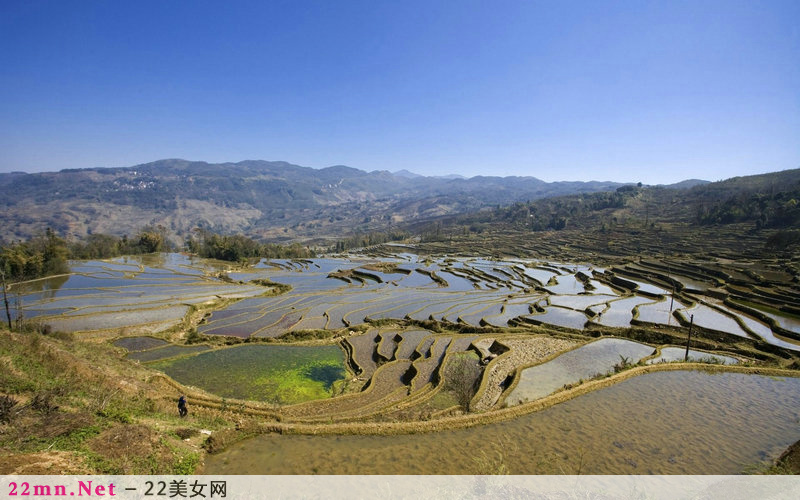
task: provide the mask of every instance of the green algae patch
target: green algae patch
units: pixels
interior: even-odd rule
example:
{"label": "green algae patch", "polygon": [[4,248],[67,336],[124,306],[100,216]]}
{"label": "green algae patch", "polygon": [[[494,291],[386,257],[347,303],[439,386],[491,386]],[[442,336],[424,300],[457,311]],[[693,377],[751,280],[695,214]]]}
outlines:
{"label": "green algae patch", "polygon": [[201,354],[193,357],[155,363],[150,365],[164,372],[180,383],[198,387],[224,398],[255,400],[285,405],[331,397],[334,391],[334,384],[346,377],[344,354],[338,346],[292,346],[246,345]]}

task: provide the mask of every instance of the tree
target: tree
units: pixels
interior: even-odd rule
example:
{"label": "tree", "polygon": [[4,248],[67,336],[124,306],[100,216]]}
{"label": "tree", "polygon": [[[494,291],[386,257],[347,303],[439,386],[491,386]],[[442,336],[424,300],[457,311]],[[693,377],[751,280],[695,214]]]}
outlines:
{"label": "tree", "polygon": [[137,236],[136,241],[136,245],[141,253],[154,253],[169,250],[165,227],[160,225],[156,227],[149,226],[142,229]]}
{"label": "tree", "polygon": [[0,265],[6,274],[6,278],[12,281],[21,281],[56,274],[63,274],[69,272],[67,263],[68,251],[65,241],[56,235],[52,230],[48,229],[46,233],[28,241],[10,245],[0,249]]}

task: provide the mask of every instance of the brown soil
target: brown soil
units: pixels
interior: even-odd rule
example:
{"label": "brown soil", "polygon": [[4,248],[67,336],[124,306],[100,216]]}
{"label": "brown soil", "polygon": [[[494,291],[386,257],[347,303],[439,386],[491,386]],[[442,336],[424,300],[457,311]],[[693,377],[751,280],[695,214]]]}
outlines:
{"label": "brown soil", "polygon": [[104,459],[112,461],[119,470],[117,472],[122,474],[153,473],[157,472],[158,468],[157,464],[170,462],[172,457],[172,451],[162,443],[160,433],[153,428],[140,424],[120,424],[107,429],[88,442],[88,447]]}
{"label": "brown soil", "polygon": [[93,472],[84,462],[82,457],[78,453],[63,451],[48,451],[36,453],[9,455],[0,455],[0,475],[43,475],[66,474],[89,474]]}
{"label": "brown soil", "polygon": [[541,361],[555,354],[575,347],[579,342],[562,339],[541,336],[530,338],[504,338],[499,341],[511,349],[496,359],[488,366],[484,384],[485,390],[471,405],[472,411],[485,411],[491,409],[497,401],[503,390],[501,383],[516,370],[523,366],[528,366]]}
{"label": "brown soil", "polygon": [[28,408],[21,412],[12,425],[5,426],[2,432],[8,441],[21,444],[33,437],[45,440],[54,440],[60,436],[64,436],[93,424],[95,419],[92,415],[86,412],[63,412],[57,411],[46,415],[33,411]]}

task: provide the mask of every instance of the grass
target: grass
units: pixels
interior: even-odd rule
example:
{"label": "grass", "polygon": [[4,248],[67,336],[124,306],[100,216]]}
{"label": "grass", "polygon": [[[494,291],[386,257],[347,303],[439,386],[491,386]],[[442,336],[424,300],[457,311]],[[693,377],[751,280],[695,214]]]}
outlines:
{"label": "grass", "polygon": [[[192,474],[201,458],[200,435],[187,444],[172,430],[181,427],[218,429],[232,426],[233,422],[218,413],[194,408],[192,418],[180,420],[175,413],[172,392],[150,384],[151,371],[121,359],[118,350],[106,344],[92,344],[75,341],[69,337],[0,331],[0,415],[3,421],[3,431],[0,435],[0,474],[14,473],[15,467],[24,466],[26,471],[45,473],[56,472],[126,474]],[[70,465],[61,464],[61,470],[37,469],[37,465],[65,459],[58,453],[68,453]]]}

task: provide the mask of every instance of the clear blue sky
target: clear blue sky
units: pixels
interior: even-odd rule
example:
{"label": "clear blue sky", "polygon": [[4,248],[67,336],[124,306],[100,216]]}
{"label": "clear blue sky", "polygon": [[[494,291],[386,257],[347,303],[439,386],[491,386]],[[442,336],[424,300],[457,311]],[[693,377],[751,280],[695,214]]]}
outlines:
{"label": "clear blue sky", "polygon": [[238,2],[3,0],[0,13],[0,171],[129,166],[167,157],[216,162],[249,159],[282,160],[316,168],[342,164],[366,170],[409,170],[428,175],[531,175],[547,180],[609,180],[666,183],[688,178],[716,179],[800,167],[800,3],[796,1],[547,1],[270,1]]}

